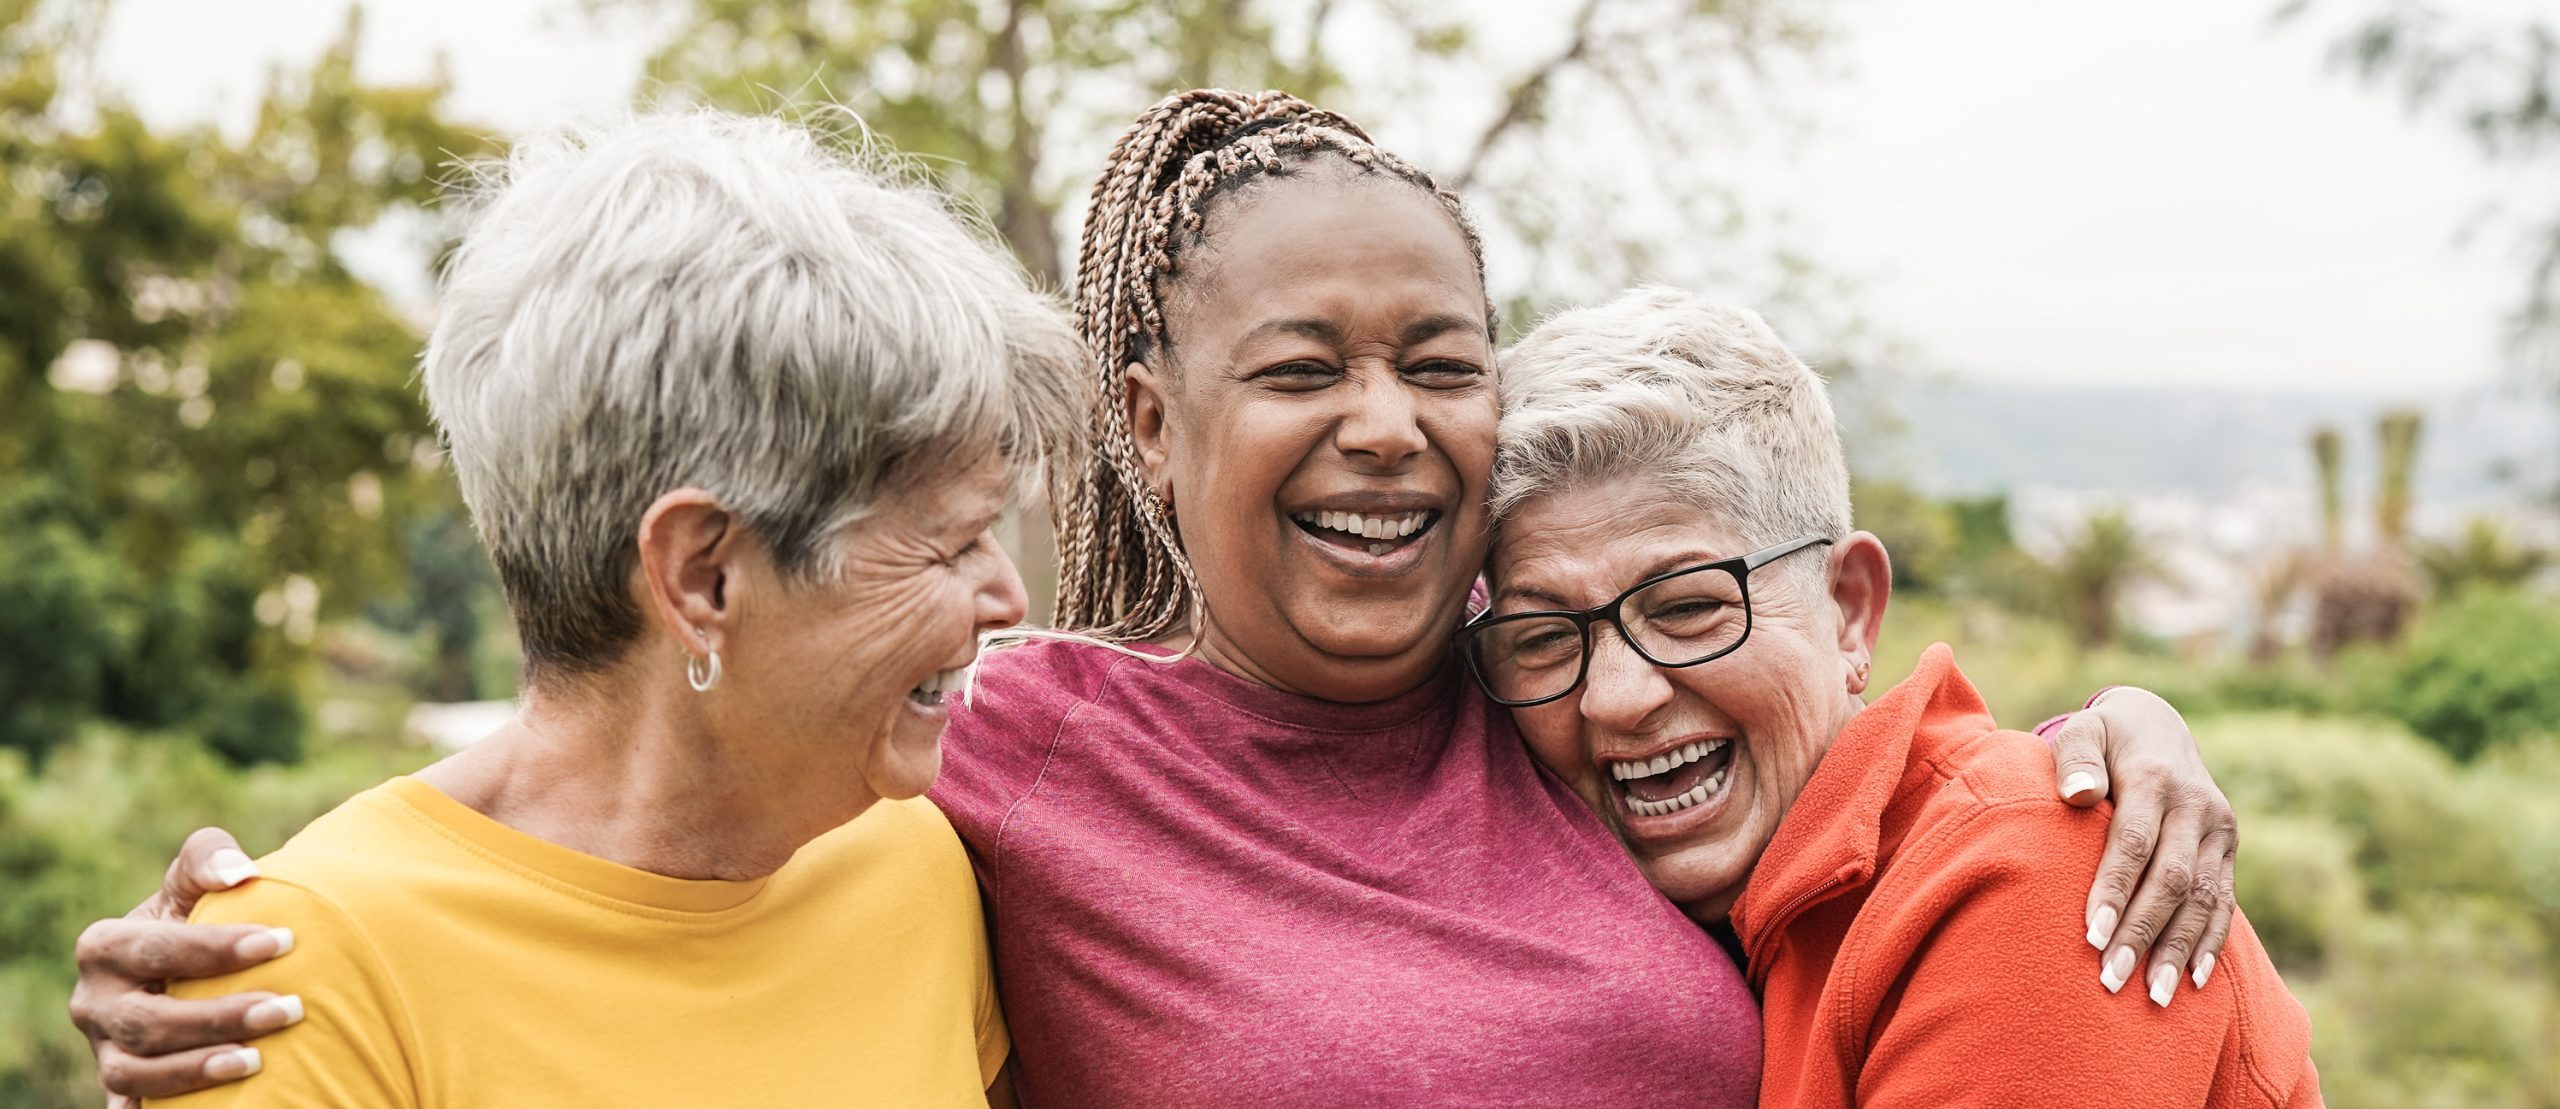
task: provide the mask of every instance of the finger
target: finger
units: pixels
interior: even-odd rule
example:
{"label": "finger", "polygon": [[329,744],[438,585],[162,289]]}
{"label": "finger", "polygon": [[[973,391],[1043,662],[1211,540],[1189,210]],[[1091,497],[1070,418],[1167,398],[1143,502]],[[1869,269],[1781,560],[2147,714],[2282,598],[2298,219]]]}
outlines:
{"label": "finger", "polygon": [[202,894],[229,889],[257,875],[258,868],[229,833],[217,828],[201,828],[190,835],[167,872],[161,893],[171,913],[181,918],[192,911]]}
{"label": "finger", "polygon": [[263,1067],[259,1049],[235,1044],[218,1045],[151,1059],[126,1053],[111,1043],[101,1045],[98,1060],[100,1083],[110,1094],[130,1098],[156,1098],[171,1097],[216,1086],[255,1074]]}
{"label": "finger", "polygon": [[95,1018],[104,1039],[135,1056],[156,1057],[254,1039],[299,1022],[305,1014],[300,996],[250,992],[203,1000],[185,1000],[143,990],[122,996]]}
{"label": "finger", "polygon": [[2058,792],[2069,803],[2078,807],[2091,807],[2111,792],[2104,757],[2105,730],[2102,720],[2092,712],[2084,711],[2069,716],[2051,737],[2050,750],[2055,763]]}
{"label": "finger", "polygon": [[2148,995],[2155,1004],[2165,1009],[2173,1000],[2179,981],[2211,920],[2218,902],[2221,887],[2218,877],[2208,874],[2198,874],[2189,895],[2176,910],[2152,950],[2145,979]]}
{"label": "finger", "polygon": [[2212,913],[2200,939],[2192,964],[2191,981],[2200,990],[2206,985],[2229,937],[2236,909],[2234,870],[2236,852],[2227,848],[2221,860],[2219,876],[2214,878],[2218,885],[2218,896]]}
{"label": "finger", "polygon": [[122,918],[95,922],[82,933],[75,946],[75,957],[86,988],[92,978],[119,979],[136,984],[168,980],[205,978],[250,968],[292,950],[292,931],[255,925],[201,925],[170,921]]}
{"label": "finger", "polygon": [[2150,861],[2110,941],[2102,968],[2102,981],[2112,992],[2122,986],[2165,929],[2194,888],[2196,854],[2202,838],[2201,822],[2191,809],[2171,809],[2156,842]]}
{"label": "finger", "polygon": [[2161,807],[2149,794],[2139,793],[2121,800],[2112,811],[2107,839],[2084,911],[2087,943],[2104,953],[2138,885],[2150,865],[2161,817]]}

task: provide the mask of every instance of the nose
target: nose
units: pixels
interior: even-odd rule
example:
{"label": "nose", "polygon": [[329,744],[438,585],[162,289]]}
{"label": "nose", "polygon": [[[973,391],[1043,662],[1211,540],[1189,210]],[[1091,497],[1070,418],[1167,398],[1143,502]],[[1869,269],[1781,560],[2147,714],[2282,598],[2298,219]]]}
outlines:
{"label": "nose", "polygon": [[1660,669],[1639,655],[1606,625],[1594,629],[1591,656],[1579,700],[1579,712],[1586,720],[1611,732],[1628,733],[1640,731],[1648,719],[1671,699],[1672,685]]}
{"label": "nose", "polygon": [[1419,422],[1420,408],[1410,390],[1391,369],[1368,371],[1371,387],[1343,392],[1351,407],[1336,433],[1336,445],[1346,454],[1386,471],[1400,470],[1429,446]]}
{"label": "nose", "polygon": [[991,531],[981,538],[997,553],[997,557],[984,563],[991,568],[979,582],[976,594],[976,612],[978,628],[987,631],[1002,630],[1022,623],[1027,617],[1028,602],[1027,591],[1010,554]]}

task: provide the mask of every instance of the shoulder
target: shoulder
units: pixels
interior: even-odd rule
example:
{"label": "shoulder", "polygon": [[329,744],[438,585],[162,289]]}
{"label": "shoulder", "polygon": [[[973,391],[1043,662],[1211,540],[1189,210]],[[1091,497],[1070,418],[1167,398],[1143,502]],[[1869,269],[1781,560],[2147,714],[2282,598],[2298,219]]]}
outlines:
{"label": "shoulder", "polygon": [[1113,671],[1124,664],[1144,665],[1142,661],[1101,645],[1073,641],[1039,640],[986,652],[977,665],[975,698],[982,704],[991,699],[1002,701],[1028,695],[1082,702],[1099,698]]}
{"label": "shoulder", "polygon": [[455,847],[401,801],[387,783],[359,794],[311,822],[276,851],[258,860],[261,877],[234,890],[208,896],[200,903],[194,919],[248,920],[240,912],[292,913],[351,925],[370,909],[396,913],[421,886],[421,874],[449,868]]}
{"label": "shoulder", "polygon": [[931,794],[972,842],[983,818],[1029,792],[1071,720],[1092,715],[1091,707],[1104,700],[1124,669],[1151,669],[1155,664],[1095,644],[1037,640],[988,652],[979,662],[971,689],[953,710],[944,739],[943,770]]}
{"label": "shoulder", "polygon": [[1894,861],[1897,869],[2016,871],[2094,871],[2103,847],[2111,807],[2076,808],[2061,800],[2054,786],[2051,755],[2041,740],[2027,733],[1978,728],[1927,755],[1938,784],[1922,806]]}

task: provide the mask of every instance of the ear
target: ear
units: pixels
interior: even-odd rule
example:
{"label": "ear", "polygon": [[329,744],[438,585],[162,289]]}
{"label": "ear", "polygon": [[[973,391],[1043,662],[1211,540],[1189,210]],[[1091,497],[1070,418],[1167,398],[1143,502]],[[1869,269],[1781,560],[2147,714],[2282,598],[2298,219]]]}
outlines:
{"label": "ear", "polygon": [[1890,596],[1891,576],[1889,557],[1881,541],[1871,533],[1859,530],[1834,546],[1830,562],[1830,595],[1839,617],[1837,646],[1851,671],[1850,692],[1863,694]]}
{"label": "ear", "polygon": [[1167,463],[1170,451],[1169,428],[1167,417],[1169,399],[1164,380],[1143,362],[1132,362],[1123,370],[1126,386],[1124,415],[1132,434],[1140,462],[1154,491],[1169,504],[1172,498]]}
{"label": "ear", "polygon": [[638,533],[638,572],[643,580],[645,603],[689,653],[717,651],[736,610],[732,594],[740,579],[735,563],[741,549],[742,532],[732,513],[707,491],[689,487],[663,494],[645,510]]}

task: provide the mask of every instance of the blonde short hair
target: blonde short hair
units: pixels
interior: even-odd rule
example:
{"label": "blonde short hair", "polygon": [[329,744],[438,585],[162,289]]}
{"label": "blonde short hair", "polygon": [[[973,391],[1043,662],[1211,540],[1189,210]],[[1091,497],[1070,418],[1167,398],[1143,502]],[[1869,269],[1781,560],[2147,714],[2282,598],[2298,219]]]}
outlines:
{"label": "blonde short hair", "polygon": [[1628,291],[1607,304],[1556,314],[1504,353],[1498,365],[1503,407],[1491,499],[1498,521],[1530,499],[1622,477],[1641,477],[1705,509],[1755,547],[1808,535],[1843,538],[1851,527],[1849,483],[1840,436],[1824,382],[1782,342],[1757,313],[1671,288],[1648,286]]}

